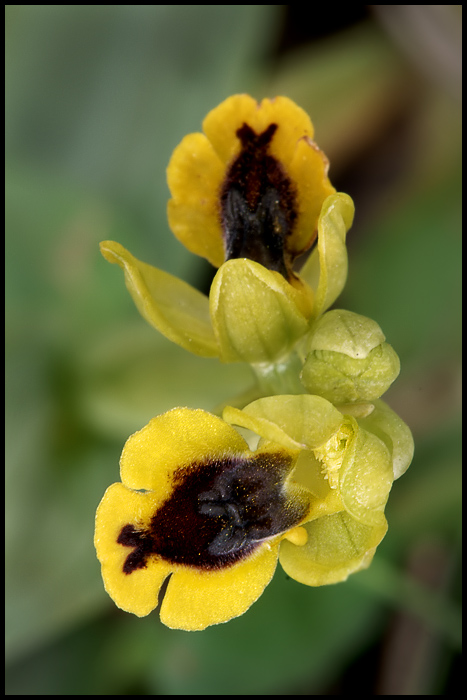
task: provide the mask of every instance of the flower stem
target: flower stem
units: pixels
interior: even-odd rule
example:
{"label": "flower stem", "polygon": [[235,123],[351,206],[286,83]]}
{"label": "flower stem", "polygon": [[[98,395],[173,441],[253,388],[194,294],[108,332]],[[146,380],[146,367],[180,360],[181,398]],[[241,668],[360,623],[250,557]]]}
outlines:
{"label": "flower stem", "polygon": [[262,394],[266,396],[271,395],[298,394],[307,393],[299,378],[302,368],[302,363],[297,353],[292,351],[282,362],[267,364],[256,364],[252,365],[259,388]]}

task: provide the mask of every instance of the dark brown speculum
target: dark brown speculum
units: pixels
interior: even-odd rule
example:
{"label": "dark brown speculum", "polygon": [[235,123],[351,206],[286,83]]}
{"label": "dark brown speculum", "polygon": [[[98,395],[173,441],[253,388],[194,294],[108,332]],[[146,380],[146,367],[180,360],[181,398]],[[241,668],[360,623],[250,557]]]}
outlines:
{"label": "dark brown speculum", "polygon": [[123,569],[126,574],[146,566],[148,559],[154,555],[168,562],[209,570],[228,566],[247,556],[264,540],[289,529],[301,521],[306,511],[306,505],[288,499],[283,487],[284,479],[291,466],[291,459],[285,453],[269,454],[264,453],[247,458],[240,456],[208,459],[204,462],[175,471],[172,494],[157,510],[146,529],[129,523],[122,528],[117,543],[134,549],[126,558]]}
{"label": "dark brown speculum", "polygon": [[291,234],[297,215],[296,194],[293,185],[280,162],[269,153],[269,146],[279,126],[274,123],[258,135],[245,123],[236,133],[242,144],[240,152],[228,169],[221,191],[221,220],[224,237],[226,260],[245,257],[255,261],[272,270],[280,272],[288,280],[290,276],[290,255],[287,248],[287,240]]}

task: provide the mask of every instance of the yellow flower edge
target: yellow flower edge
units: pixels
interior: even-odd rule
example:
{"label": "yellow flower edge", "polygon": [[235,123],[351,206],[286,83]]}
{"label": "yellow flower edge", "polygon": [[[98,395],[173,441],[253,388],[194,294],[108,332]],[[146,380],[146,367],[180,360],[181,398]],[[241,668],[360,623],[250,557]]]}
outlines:
{"label": "yellow flower edge", "polygon": [[219,216],[219,191],[226,167],[218,158],[212,146],[204,134],[194,133],[186,136],[173,152],[167,171],[167,180],[172,196],[167,205],[167,215],[170,228],[176,237],[190,252],[205,258],[215,267],[220,267],[224,260],[224,248]]}
{"label": "yellow flower edge", "polygon": [[153,494],[135,492],[118,482],[108,488],[97,510],[94,541],[98,559],[101,563],[102,575],[105,589],[118,607],[140,617],[148,615],[157,605],[159,591],[164,581],[171,572],[171,568],[163,562],[157,561],[149,562],[146,568],[136,569],[130,576],[123,573],[124,564],[128,554],[127,548],[116,544],[122,528],[128,521],[142,525],[148,523],[157,504],[157,497]]}
{"label": "yellow flower edge", "polygon": [[206,573],[191,569],[177,569],[170,579],[160,612],[161,621],[168,627],[190,631],[202,630],[209,626],[225,622],[241,615],[259,598],[271,580],[277,566],[280,541],[280,537],[273,542],[266,543],[250,558],[231,568]]}
{"label": "yellow flower edge", "polygon": [[235,565],[215,571],[204,571],[188,567],[171,565],[160,558],[149,560],[145,568],[137,569],[128,575],[122,572],[129,551],[124,547],[115,545],[123,524],[129,521],[144,524],[149,521],[157,505],[157,498],[154,493],[138,493],[117,482],[108,488],[97,511],[96,520],[95,543],[97,555],[102,564],[102,574],[106,591],[120,609],[141,617],[146,616],[158,606],[158,597],[164,581],[170,577],[160,610],[160,619],[167,627],[189,631],[201,630],[211,625],[225,622],[244,613],[261,595],[273,576],[278,560],[279,546],[285,535],[279,536],[261,546],[251,557]]}

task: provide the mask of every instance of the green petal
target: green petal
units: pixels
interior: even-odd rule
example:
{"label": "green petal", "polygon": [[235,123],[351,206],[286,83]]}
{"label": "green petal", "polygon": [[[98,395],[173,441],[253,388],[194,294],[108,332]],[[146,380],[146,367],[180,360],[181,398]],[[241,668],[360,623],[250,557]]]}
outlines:
{"label": "green petal", "polygon": [[271,271],[253,261],[242,258],[229,261],[222,265],[215,277],[210,292],[210,307],[213,326],[219,344],[221,359],[226,362],[270,363],[279,360],[290,352],[297,340],[308,331],[308,319],[306,315],[307,296],[287,282],[279,273]]}
{"label": "green petal", "polygon": [[308,522],[304,526],[308,534],[307,544],[298,547],[285,539],[281,544],[279,560],[285,572],[299,582],[312,586],[317,586],[335,583],[346,580],[349,575],[357,571],[368,567],[373,557],[375,549],[386,533],[387,525],[385,520],[375,527],[362,524],[351,517],[348,513],[343,512],[330,515]]}
{"label": "green petal", "polygon": [[[348,440],[345,450],[339,476],[339,486],[340,494],[347,512],[360,522],[370,526],[379,526],[384,520],[384,510],[393,481],[392,460],[388,449],[382,440],[375,435],[363,429],[356,428],[354,436]],[[352,424],[356,427],[356,420],[351,418]]]}
{"label": "green petal", "polygon": [[316,318],[325,312],[333,303],[341,292],[346,282],[348,265],[345,241],[347,232],[353,223],[354,207],[351,197],[343,193],[338,193],[329,196],[324,202],[318,223],[318,245],[301,270],[300,277],[312,288],[316,290],[315,303],[312,316]]}
{"label": "green petal", "polygon": [[141,315],[168,339],[194,354],[209,357],[218,356],[219,352],[209,316],[209,303],[207,297],[180,279],[134,258],[124,247],[114,241],[103,241],[100,246],[102,254],[109,262],[118,264],[124,272],[126,285]]}
{"label": "green petal", "polygon": [[253,402],[240,411],[227,406],[223,414],[224,419],[235,424],[251,429],[263,438],[281,444],[290,449],[314,449],[326,442],[338,431],[343,421],[343,416],[334,406],[321,397],[304,394],[266,397]]}
{"label": "green petal", "polygon": [[402,419],[382,400],[378,400],[374,402],[374,409],[372,413],[364,418],[358,420],[359,424],[379,437],[387,446],[392,456],[394,478],[397,479],[408,469],[412,460],[414,452],[414,443],[411,431]]}

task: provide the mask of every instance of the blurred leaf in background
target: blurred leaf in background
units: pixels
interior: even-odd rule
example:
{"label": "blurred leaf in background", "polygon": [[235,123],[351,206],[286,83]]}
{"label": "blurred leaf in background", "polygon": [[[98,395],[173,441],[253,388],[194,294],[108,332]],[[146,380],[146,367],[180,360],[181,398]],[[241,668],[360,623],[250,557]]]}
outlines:
{"label": "blurred leaf in background", "polygon": [[[346,11],[324,10],[309,24],[294,5],[6,5],[6,554],[7,694],[338,694],[355,691],[372,694],[444,694],[454,687],[459,649],[460,543],[460,174],[460,126],[459,69],[461,6],[347,6]],[[206,291],[213,274],[208,264],[188,253],[169,232],[165,212],[168,193],[164,173],[172,151],[186,133],[199,130],[205,113],[234,92],[248,92],[259,98],[284,93],[308,111],[315,125],[317,142],[330,158],[332,184],[354,197],[357,217],[348,239],[351,275],[338,306],[375,318],[401,357],[402,372],[387,399],[414,431],[416,454],[411,470],[394,488],[388,506],[389,531],[371,567],[340,585],[314,589],[297,584],[280,571],[261,599],[242,618],[195,634],[164,629],[156,613],[142,620],[118,610],[104,592],[92,543],[94,511],[106,487],[118,477],[118,459],[125,439],[155,415],[179,404],[213,410],[218,402],[249,387],[248,369],[194,357],[161,338],[137,315],[117,269],[99,256],[99,240],[117,239],[136,255]]]}

